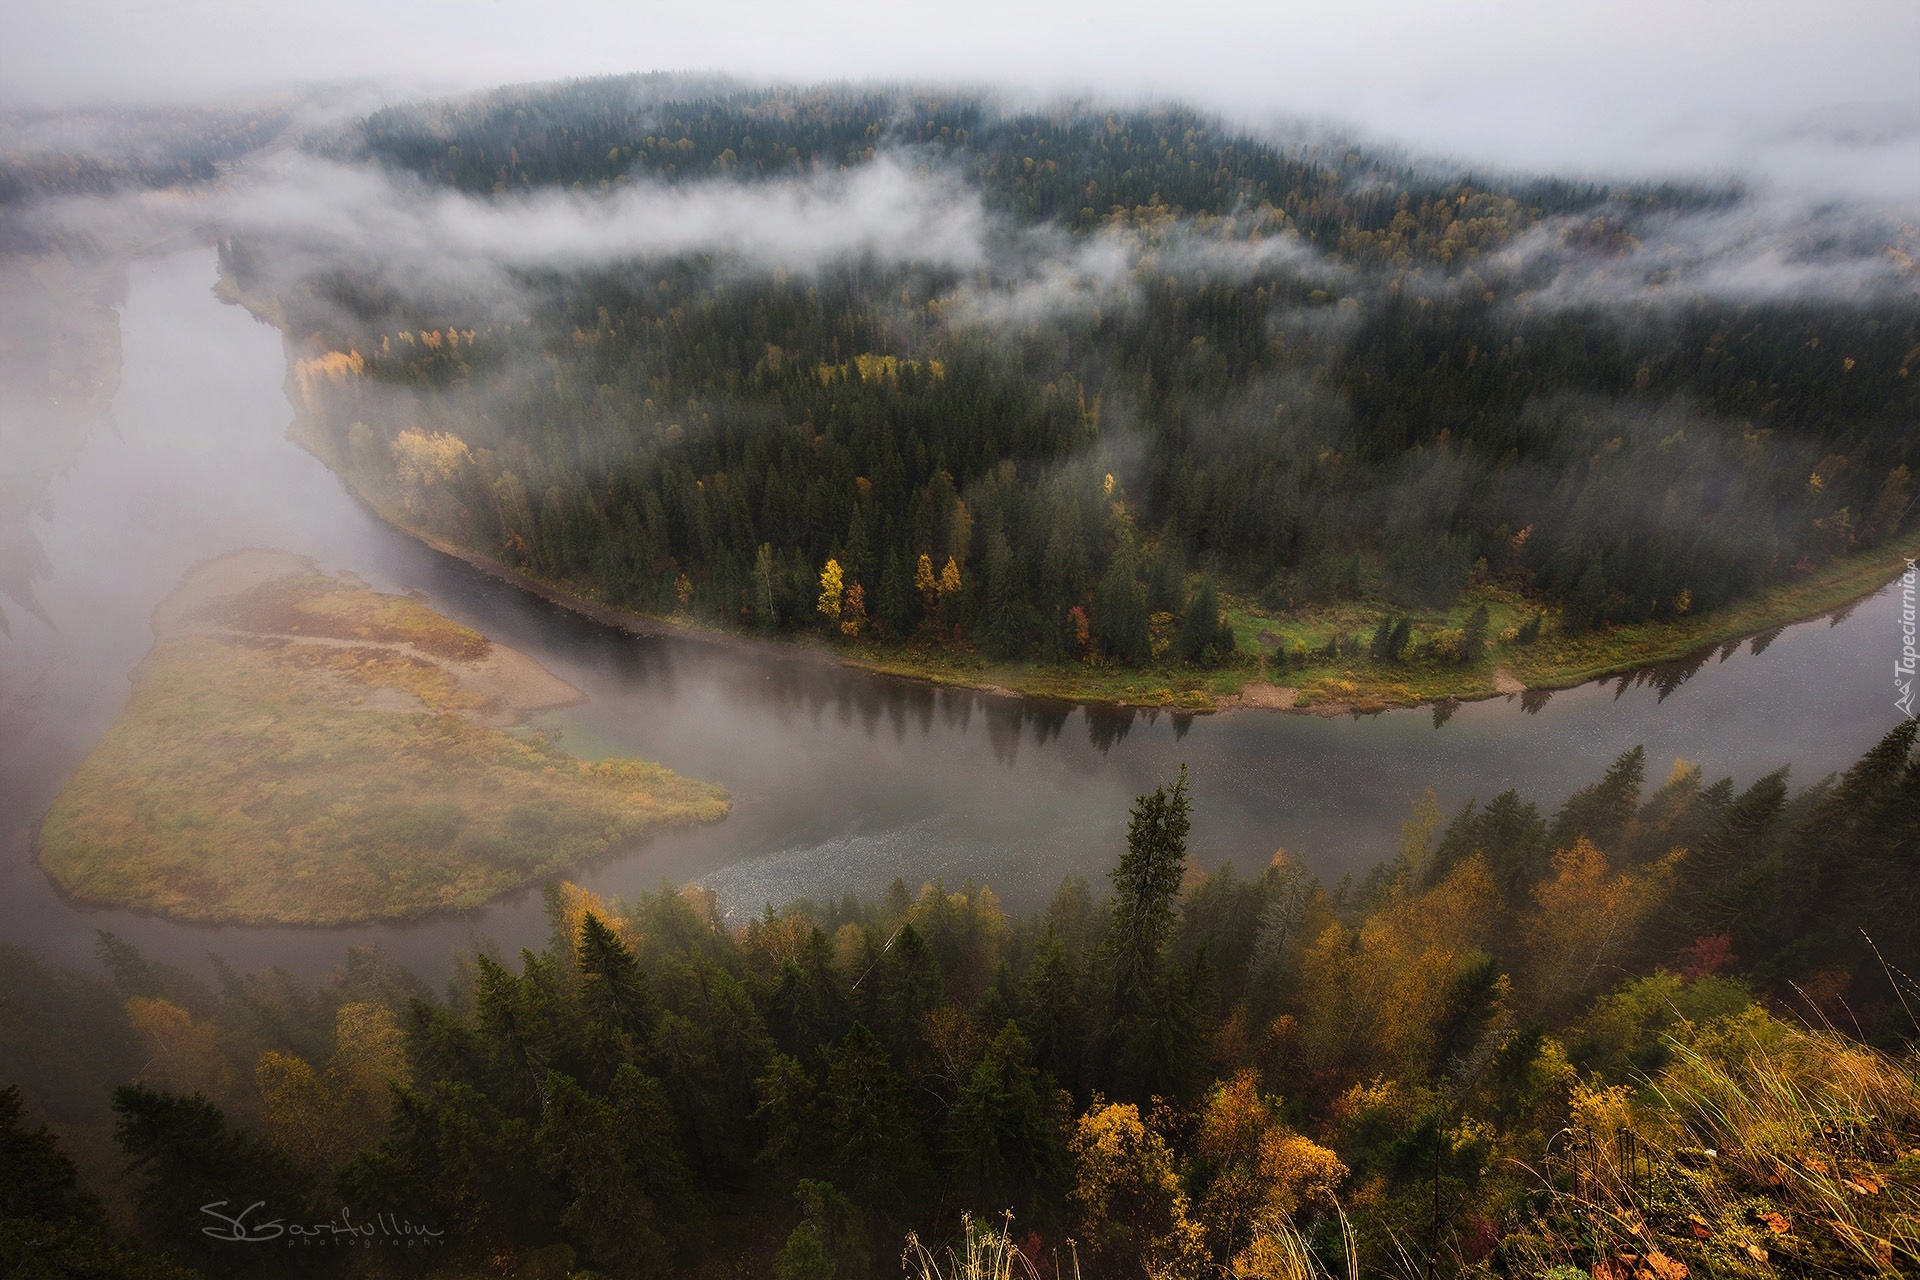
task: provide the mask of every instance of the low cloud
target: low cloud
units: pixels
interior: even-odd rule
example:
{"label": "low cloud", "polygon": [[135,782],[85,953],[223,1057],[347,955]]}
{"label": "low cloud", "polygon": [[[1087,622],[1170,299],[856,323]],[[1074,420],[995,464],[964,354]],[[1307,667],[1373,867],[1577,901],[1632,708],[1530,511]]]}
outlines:
{"label": "low cloud", "polygon": [[986,263],[987,217],[978,193],[948,175],[882,156],[859,168],[791,182],[747,182],[720,177],[681,184],[637,182],[605,192],[549,190],[484,199],[442,189],[368,165],[356,166],[285,154],[242,178],[217,203],[213,219],[227,231],[266,238],[323,262],[378,263],[394,285],[487,287],[512,271],[580,269],[626,260],[709,254],[761,269],[813,270],[836,260],[864,257],[966,271]]}
{"label": "low cloud", "polygon": [[949,297],[948,314],[955,324],[986,327],[1027,327],[1065,316],[1139,305],[1140,281],[1153,275],[1239,281],[1258,275],[1282,275],[1324,283],[1335,283],[1347,274],[1342,266],[1314,250],[1294,232],[1248,236],[1227,234],[1197,221],[1182,221],[1151,231],[1106,228],[1077,240],[1053,229],[1029,234],[998,281],[963,285]]}
{"label": "low cloud", "polygon": [[1549,219],[1491,258],[1489,269],[1513,275],[1526,289],[1519,299],[1522,306],[1542,309],[1677,304],[1700,298],[1733,303],[1819,302],[1860,304],[1920,297],[1920,223],[1859,205],[1809,206],[1753,196],[1711,211],[1681,212],[1623,222],[1586,216]]}
{"label": "low cloud", "polygon": [[[1235,281],[1267,276],[1367,298],[1374,280],[1367,268],[1345,265],[1259,213],[1110,225],[1076,237],[1057,225],[1018,229],[990,210],[978,185],[962,172],[907,150],[883,151],[869,163],[788,180],[752,180],[724,174],[670,184],[643,177],[600,190],[539,189],[488,196],[467,194],[371,163],[345,163],[286,147],[256,153],[216,182],[0,208],[0,243],[32,243],[22,227],[111,242],[118,227],[232,233],[269,248],[284,282],[341,267],[363,271],[404,296],[511,298],[527,273],[585,271],[621,262],[708,255],[724,269],[816,271],[849,259],[930,268],[962,279],[945,297],[940,316],[957,326],[1027,328],[1064,317],[1143,306],[1154,276]],[[1900,201],[1820,200],[1766,191],[1676,211],[1648,213],[1627,203],[1545,221],[1449,281],[1435,268],[1408,283],[1417,290],[1475,289],[1494,279],[1521,311],[1682,304],[1697,298],[1738,303],[1809,301],[1873,305],[1920,296],[1920,217]],[[1895,111],[1852,141],[1910,143],[1920,125]],[[112,139],[110,111],[70,126],[102,146]]]}
{"label": "low cloud", "polygon": [[788,181],[715,178],[676,184],[639,181],[600,191],[544,190],[482,198],[442,188],[368,164],[353,165],[287,152],[254,164],[226,189],[197,201],[198,216],[220,229],[274,244],[283,271],[302,272],[342,265],[377,266],[385,282],[401,290],[509,293],[514,272],[591,269],[622,261],[708,255],[746,270],[813,270],[860,257],[954,272],[975,278],[949,295],[948,317],[965,325],[1029,325],[1079,311],[1136,304],[1141,280],[1155,274],[1233,280],[1269,273],[1333,283],[1346,271],[1289,230],[1253,235],[1224,219],[1180,220],[1155,228],[1110,228],[1077,238],[1054,226],[1016,232],[988,211],[978,188],[953,171],[916,164],[911,154],[885,153],[857,168]]}

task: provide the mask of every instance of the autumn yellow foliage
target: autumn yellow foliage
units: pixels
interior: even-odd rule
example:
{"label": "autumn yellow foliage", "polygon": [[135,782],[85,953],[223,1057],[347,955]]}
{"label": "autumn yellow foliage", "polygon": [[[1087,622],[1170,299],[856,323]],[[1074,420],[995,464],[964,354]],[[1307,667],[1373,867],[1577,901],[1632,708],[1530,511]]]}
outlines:
{"label": "autumn yellow foliage", "polygon": [[356,351],[331,351],[319,356],[296,361],[294,369],[296,383],[300,388],[303,400],[309,408],[316,407],[316,394],[319,388],[328,383],[342,383],[359,377],[364,371],[364,358]]}
{"label": "autumn yellow foliage", "polygon": [[1215,1173],[1198,1213],[1221,1255],[1238,1257],[1279,1220],[1291,1221],[1304,1209],[1333,1210],[1335,1192],[1349,1172],[1332,1151],[1291,1130],[1278,1117],[1278,1100],[1261,1093],[1256,1071],[1243,1070],[1212,1088],[1200,1112],[1196,1144],[1199,1156]]}
{"label": "autumn yellow foliage", "polygon": [[639,933],[627,917],[599,894],[568,881],[564,881],[553,887],[552,908],[556,913],[555,928],[556,936],[577,940],[581,935],[587,915],[595,916],[629,948],[637,950],[641,941]]}
{"label": "autumn yellow foliage", "polygon": [[867,621],[865,606],[865,593],[863,585],[855,581],[847,587],[839,616],[841,633],[849,638],[857,638]]}
{"label": "autumn yellow foliage", "polygon": [[940,586],[939,581],[933,570],[930,556],[923,553],[918,558],[914,576],[914,589],[921,596],[924,607],[930,615],[937,607]]}
{"label": "autumn yellow foliage", "polygon": [[1180,1182],[1172,1152],[1161,1135],[1145,1125],[1133,1104],[1097,1104],[1078,1120],[1070,1142],[1074,1173],[1071,1199],[1079,1219],[1079,1232],[1096,1266],[1095,1274],[1146,1275],[1179,1280],[1200,1275],[1207,1263],[1202,1227],[1192,1218],[1190,1201]]}
{"label": "autumn yellow foliage", "polygon": [[1645,917],[1665,898],[1665,886],[1682,853],[1677,850],[1642,871],[1612,873],[1606,855],[1583,836],[1570,848],[1555,854],[1550,875],[1533,888],[1533,910],[1520,921],[1520,942],[1529,959],[1528,986],[1537,1001],[1548,1005],[1567,999],[1609,977]]}
{"label": "autumn yellow foliage", "polygon": [[902,360],[896,356],[866,353],[855,356],[851,361],[837,364],[825,363],[819,365],[816,372],[823,384],[837,377],[854,376],[865,382],[897,383],[902,371],[917,373],[924,372],[931,380],[938,381],[945,377],[944,363],[938,360]]}
{"label": "autumn yellow foliage", "polygon": [[1420,1066],[1430,1049],[1425,1039],[1462,965],[1491,941],[1489,934],[1498,925],[1500,897],[1482,858],[1476,855],[1456,866],[1437,886],[1420,893],[1401,888],[1354,930],[1334,921],[1304,951],[1301,962],[1302,1006],[1301,1045],[1311,1061],[1330,1066],[1343,1061],[1397,1061]]}
{"label": "autumn yellow foliage", "polygon": [[345,1163],[356,1151],[372,1147],[384,1136],[390,1108],[389,1084],[405,1086],[411,1082],[402,1033],[390,1009],[363,1003],[347,1003],[335,1013],[335,1053],[320,1073],[301,1057],[277,1051],[264,1052],[256,1065],[255,1077],[267,1130],[274,1143],[300,1162],[327,1168]]}
{"label": "autumn yellow foliage", "polygon": [[229,1096],[233,1076],[219,1043],[219,1027],[211,1020],[197,1023],[188,1011],[165,999],[134,997],[125,1002],[128,1022],[141,1043],[147,1058],[139,1073],[144,1080],[177,1092],[199,1092],[217,1100]]}
{"label": "autumn yellow foliage", "polygon": [[391,443],[395,479],[403,503],[416,515],[424,511],[433,492],[457,479],[472,459],[468,446],[455,434],[443,432],[428,433],[415,428],[400,433]]}
{"label": "autumn yellow foliage", "polygon": [[844,577],[838,560],[830,559],[825,562],[820,578],[820,589],[816,610],[831,621],[838,622],[842,610]]}

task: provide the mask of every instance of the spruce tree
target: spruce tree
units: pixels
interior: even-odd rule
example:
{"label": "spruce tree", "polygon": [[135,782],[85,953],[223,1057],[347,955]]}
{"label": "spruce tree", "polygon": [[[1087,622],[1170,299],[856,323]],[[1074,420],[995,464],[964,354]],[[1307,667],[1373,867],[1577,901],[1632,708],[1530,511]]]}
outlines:
{"label": "spruce tree", "polygon": [[1037,1196],[1055,1189],[1064,1176],[1066,1161],[1058,1136],[1062,1126],[1052,1104],[1054,1088],[1032,1064],[1032,1049],[1014,1022],[1006,1022],[992,1038],[948,1114],[947,1141],[956,1158],[958,1181],[974,1203],[1013,1206],[1030,1214]]}
{"label": "spruce tree", "polygon": [[1410,640],[1411,632],[1410,620],[1403,615],[1395,620],[1388,639],[1387,656],[1390,661],[1399,662]]}
{"label": "spruce tree", "polygon": [[1193,665],[1199,665],[1218,660],[1221,633],[1225,625],[1219,605],[1217,592],[1211,575],[1206,575],[1194,590],[1182,616],[1176,642],[1176,651],[1180,661]]}
{"label": "spruce tree", "polygon": [[1065,946],[1053,921],[1049,920],[1042,932],[1035,955],[1028,968],[1022,990],[1023,1013],[1019,1019],[1032,1047],[1036,1065],[1072,1089],[1079,1076],[1079,1052],[1083,1028],[1079,986],[1068,958]]}
{"label": "spruce tree", "polygon": [[621,938],[597,916],[589,912],[583,917],[578,948],[581,1005],[589,1018],[642,1043],[650,1036],[657,1009],[647,976]]}
{"label": "spruce tree", "polygon": [[1616,759],[1600,782],[1574,793],[1556,815],[1549,833],[1549,847],[1555,851],[1571,848],[1579,837],[1583,835],[1604,851],[1617,852],[1622,837],[1639,809],[1645,766],[1644,746],[1636,746]]}
{"label": "spruce tree", "polygon": [[1163,1007],[1162,970],[1166,948],[1173,934],[1177,897],[1186,866],[1186,843],[1191,824],[1187,771],[1183,764],[1173,785],[1136,798],[1129,824],[1126,850],[1111,875],[1116,900],[1099,959],[1105,999],[1099,1033],[1116,1089],[1135,1089],[1144,1075]]}
{"label": "spruce tree", "polygon": [[1387,660],[1393,629],[1393,620],[1391,615],[1382,615],[1373,633],[1369,647],[1369,655],[1374,662],[1383,662]]}
{"label": "spruce tree", "polygon": [[1477,605],[1469,616],[1463,629],[1462,646],[1462,662],[1475,663],[1484,655],[1489,622],[1489,612],[1485,604]]}
{"label": "spruce tree", "polygon": [[[284,1155],[243,1131],[230,1126],[223,1111],[198,1093],[187,1098],[135,1084],[114,1091],[115,1139],[127,1156],[136,1179],[132,1196],[141,1233],[146,1240],[212,1276],[259,1274],[259,1246],[207,1235],[201,1228],[242,1232],[242,1240],[269,1220],[301,1221],[332,1216],[314,1211],[310,1176],[293,1165]],[[278,1258],[295,1263],[307,1261],[281,1252]],[[227,1214],[227,1222],[211,1215],[215,1212]]]}
{"label": "spruce tree", "polygon": [[985,614],[980,632],[982,646],[989,656],[1003,660],[1017,656],[1026,649],[1027,607],[1023,583],[1019,582],[1019,567],[1010,545],[998,528],[989,533],[985,566],[986,582]]}
{"label": "spruce tree", "polygon": [[869,1211],[887,1212],[908,1199],[925,1175],[925,1161],[914,1125],[906,1085],[883,1046],[864,1026],[856,1024],[839,1044],[825,1050],[826,1076],[820,1096],[822,1156],[854,1200]]}
{"label": "spruce tree", "polygon": [[894,548],[887,551],[879,585],[879,616],[889,636],[895,639],[903,639],[912,635],[919,622],[919,601],[911,586],[911,570],[906,561],[906,554],[902,549]]}
{"label": "spruce tree", "polygon": [[1608,592],[1608,585],[1599,554],[1595,554],[1581,575],[1568,601],[1563,618],[1563,626],[1569,635],[1576,636],[1584,633],[1601,622]]}
{"label": "spruce tree", "polygon": [[1152,655],[1145,589],[1138,580],[1130,553],[1123,550],[1117,552],[1102,578],[1095,602],[1094,628],[1101,647],[1110,658],[1129,666],[1144,666]]}

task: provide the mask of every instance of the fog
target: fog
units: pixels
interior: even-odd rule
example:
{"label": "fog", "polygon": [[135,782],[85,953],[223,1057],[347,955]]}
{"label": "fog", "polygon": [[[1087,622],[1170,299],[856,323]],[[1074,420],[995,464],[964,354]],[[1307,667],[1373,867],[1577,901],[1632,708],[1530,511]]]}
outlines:
{"label": "fog", "polygon": [[1496,0],[1439,5],[1387,0],[1342,5],[1207,3],[1179,7],[993,0],[960,8],[888,5],[866,0],[824,6],[756,0],[697,6],[591,0],[376,3],[365,0],[242,5],[226,0],[6,0],[0,7],[0,94],[16,104],[216,95],[354,78],[370,96],[402,97],[513,81],[653,69],[702,70],[782,80],[938,78],[998,84],[1020,92],[1179,96],[1251,120],[1305,116],[1479,165],[1629,173],[1740,173],[1806,189],[1888,197],[1920,192],[1920,77],[1913,72],[1920,8],[1904,0],[1843,0],[1816,7],[1762,0],[1681,5],[1615,0],[1575,8]]}
{"label": "fog", "polygon": [[1868,303],[1915,296],[1914,250],[1920,246],[1913,226],[1869,205],[1816,202],[1776,195],[1744,200],[1727,209],[1659,217],[1612,253],[1585,251],[1576,244],[1588,218],[1546,219],[1491,258],[1490,270],[1512,270],[1541,280],[1526,296],[1526,305],[1540,308],[1671,304],[1699,297],[1742,303],[1801,301]]}
{"label": "fog", "polygon": [[1239,237],[1183,219],[1152,234],[1108,229],[1074,240],[1047,229],[1020,238],[999,262],[999,280],[987,285],[964,284],[951,295],[948,313],[961,326],[1030,326],[1065,315],[1139,305],[1141,278],[1152,273],[1241,281],[1257,273],[1287,275],[1331,286],[1348,277],[1349,271],[1290,232]]}
{"label": "fog", "polygon": [[390,284],[422,283],[486,288],[493,272],[540,267],[573,268],[632,258],[662,258],[685,254],[724,254],[751,267],[808,269],[833,259],[857,255],[967,270],[985,262],[985,215],[979,196],[949,175],[915,171],[893,156],[882,155],[869,165],[800,182],[744,184],[721,180],[670,187],[648,182],[624,187],[608,197],[558,190],[490,202],[442,190],[371,168],[342,165],[300,156],[277,156],[228,198],[214,200],[211,213],[231,231],[284,237],[324,261],[372,255]]}
{"label": "fog", "polygon": [[[370,272],[404,296],[452,298],[510,317],[535,308],[529,277],[697,255],[733,272],[816,271],[853,260],[933,269],[960,281],[942,300],[939,313],[958,327],[1026,327],[1077,313],[1135,307],[1145,279],[1173,275],[1232,281],[1259,276],[1292,278],[1332,292],[1370,294],[1380,282],[1260,219],[1177,219],[1153,228],[1103,228],[1078,237],[1051,223],[1020,229],[987,208],[978,184],[948,161],[907,148],[886,149],[854,169],[756,181],[723,176],[672,184],[638,176],[605,193],[548,188],[484,198],[433,186],[405,172],[274,147],[243,160],[227,182],[177,190],[44,199],[13,211],[11,224],[61,243],[114,238],[116,229],[139,225],[158,238],[236,234],[274,245],[273,273],[283,284],[343,265]],[[1768,189],[1702,208],[1642,216],[1621,205],[1604,206],[1599,217],[1631,226],[1633,235],[1609,226],[1607,244],[1592,243],[1593,212],[1546,219],[1474,264],[1470,274],[1440,273],[1407,282],[1442,293],[1504,276],[1522,310],[1663,307],[1702,299],[1738,303],[1801,301],[1863,305],[1912,299],[1920,289],[1920,227],[1900,206],[1870,199],[1846,201]]]}
{"label": "fog", "polygon": [[[1543,222],[1480,269],[1525,275],[1532,308],[1654,303],[1684,299],[1872,301],[1913,295],[1920,230],[1920,81],[1910,62],[1920,43],[1920,5],[1844,0],[1818,12],[1771,2],[1670,7],[1623,0],[1557,13],[1502,0],[1435,6],[1383,0],[1339,7],[1203,4],[1178,11],[1068,2],[941,11],[854,3],[822,8],[738,0],[721,9],[567,0],[556,2],[238,5],[221,0],[95,0],[63,6],[0,0],[1,151],[140,154],[197,117],[153,121],[130,103],[262,103],[309,139],[383,105],[560,76],[663,70],[703,74],[672,89],[693,96],[723,83],[942,83],[989,88],[1005,107],[1173,98],[1222,112],[1231,128],[1331,149],[1353,142],[1431,172],[1740,184],[1747,196],[1731,208],[1667,217],[1620,251],[1596,255],[1575,242],[1585,218]],[[882,144],[873,165],[803,181],[655,184],[641,179],[606,196],[554,190],[490,201],[432,189],[404,175],[286,152],[249,156],[235,184],[182,196],[130,196],[140,220],[271,236],[289,256],[283,268],[355,260],[396,286],[502,294],[515,273],[696,253],[751,269],[809,270],[851,256],[981,275],[955,291],[944,314],[960,324],[1029,324],[1059,313],[1132,304],[1141,268],[1229,277],[1278,268],[1341,289],[1342,271],[1284,236],[1233,240],[1181,224],[1153,238],[1008,231],[987,214],[972,181],[926,156]],[[39,208],[31,215],[60,239],[127,223],[127,205],[87,198]]]}

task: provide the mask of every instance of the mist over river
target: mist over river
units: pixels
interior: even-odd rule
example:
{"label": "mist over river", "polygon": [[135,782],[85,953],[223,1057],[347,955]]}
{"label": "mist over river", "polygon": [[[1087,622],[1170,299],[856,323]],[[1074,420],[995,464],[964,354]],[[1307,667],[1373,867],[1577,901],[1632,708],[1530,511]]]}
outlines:
{"label": "mist over river", "polygon": [[130,672],[151,645],[150,613],[192,564],[243,547],[281,547],[362,576],[378,589],[422,591],[435,608],[529,654],[587,694],[587,702],[541,721],[577,754],[636,753],[731,789],[735,808],[722,824],[668,836],[577,871],[575,880],[608,896],[694,879],[712,886],[735,915],[795,897],[878,893],[895,877],[986,882],[1014,909],[1038,906],[1069,873],[1099,878],[1120,850],[1130,798],[1189,764],[1196,806],[1192,849],[1206,868],[1228,860],[1251,874],[1282,846],[1331,881],[1389,854],[1411,803],[1430,785],[1446,811],[1512,787],[1549,809],[1634,744],[1645,744],[1651,784],[1680,756],[1741,785],[1786,764],[1801,787],[1847,765],[1898,721],[1890,676],[1900,643],[1897,597],[1886,590],[1840,616],[1792,626],[1765,643],[1717,653],[1676,686],[1658,673],[1563,691],[1529,710],[1518,696],[1461,706],[1441,725],[1429,709],[1333,719],[1252,711],[1186,718],[996,698],[846,670],[807,656],[612,631],[430,550],[380,523],[318,462],[289,441],[280,334],[213,295],[214,253],[199,250],[133,264],[121,313],[125,365],[114,409],[51,489],[35,529],[51,567],[38,588],[39,617],[8,606],[11,636],[0,637],[0,937],[71,965],[90,966],[96,928],[121,933],[155,956],[200,968],[210,950],[247,969],[277,963],[312,977],[339,962],[348,944],[378,944],[433,981],[445,975],[450,949],[486,938],[507,950],[539,943],[547,927],[537,890],[471,912],[417,923],[331,930],[193,926],[64,904],[32,861],[31,832],[66,778],[125,705]]}

